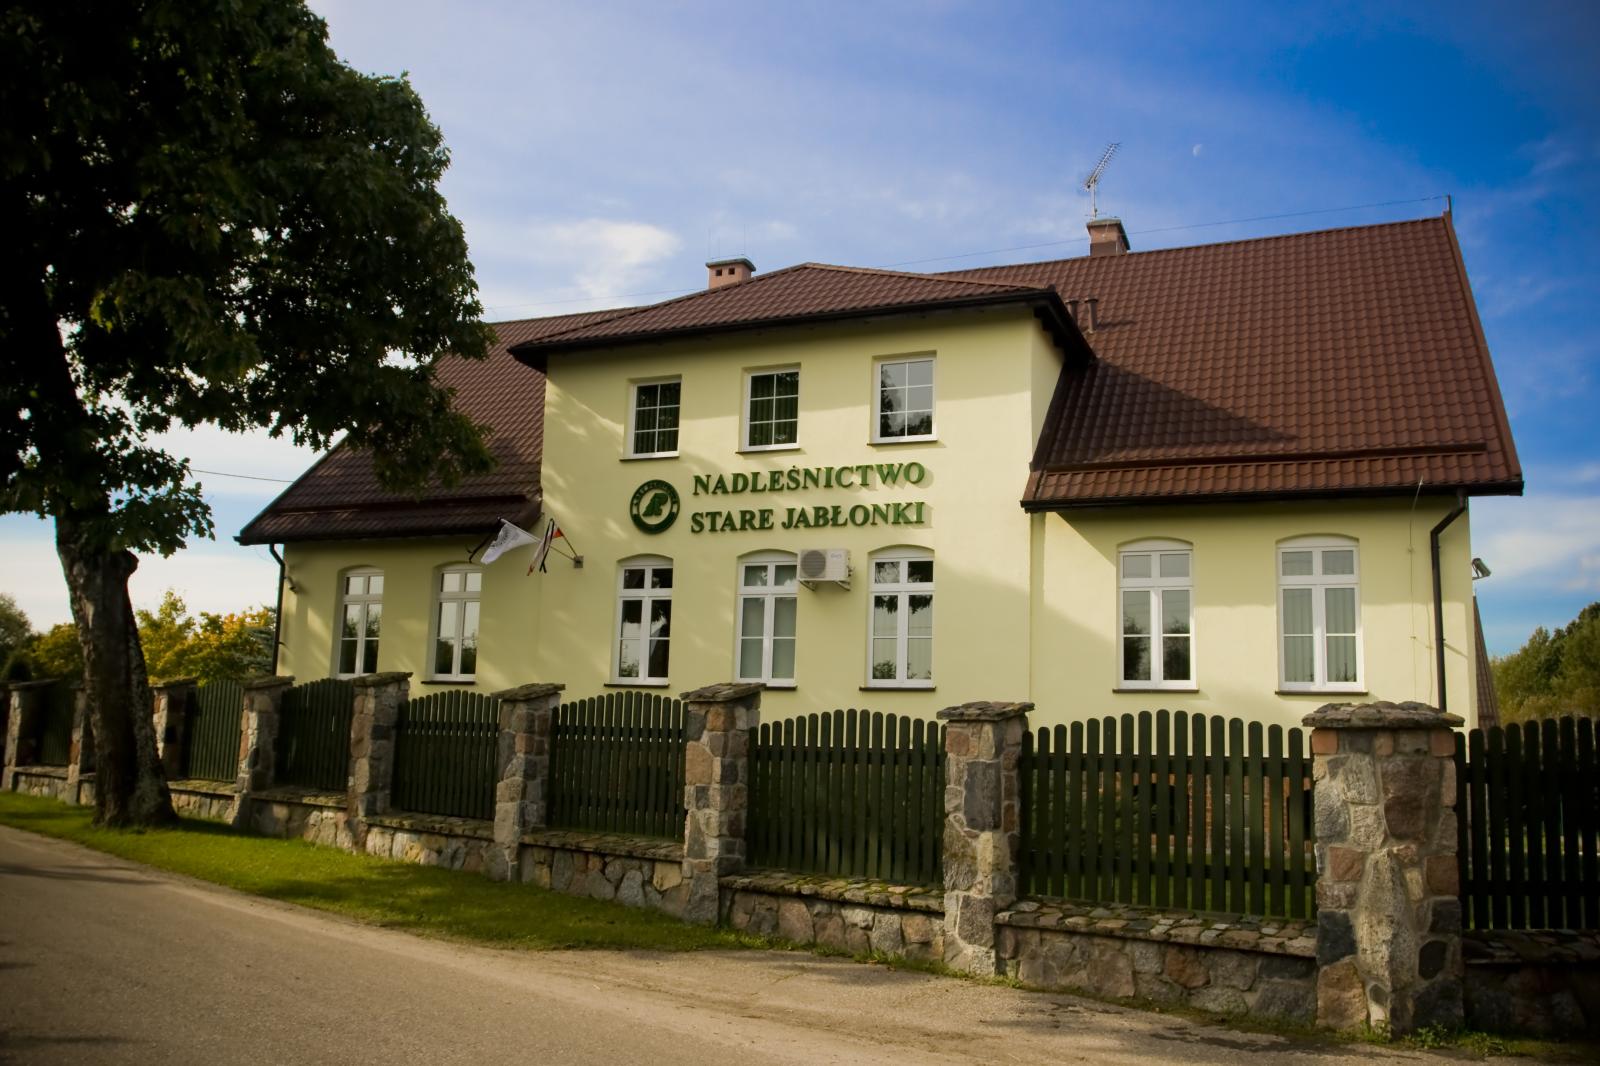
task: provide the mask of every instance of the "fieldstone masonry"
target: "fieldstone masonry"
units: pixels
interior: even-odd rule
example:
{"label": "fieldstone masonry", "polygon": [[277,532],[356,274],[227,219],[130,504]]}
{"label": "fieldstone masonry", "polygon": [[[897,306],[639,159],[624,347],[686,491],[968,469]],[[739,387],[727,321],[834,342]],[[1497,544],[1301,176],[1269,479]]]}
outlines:
{"label": "fieldstone masonry", "polygon": [[169,782],[181,779],[188,745],[190,720],[197,696],[197,680],[193,678],[178,678],[152,684],[153,724],[164,775]]}
{"label": "fieldstone masonry", "polygon": [[73,717],[71,729],[66,781],[66,802],[73,804],[82,804],[82,789],[85,777],[93,774],[94,749],[93,732],[90,718],[86,690],[80,681],[68,684],[73,696]]}
{"label": "fieldstone masonry", "polygon": [[996,950],[998,913],[1017,900],[1021,818],[1018,764],[1032,703],[967,703],[940,711],[938,717],[947,724],[945,752],[947,756],[943,853],[944,881],[944,962],[953,968],[990,977],[1002,971]]}
{"label": "fieldstone masonry", "polygon": [[517,873],[522,835],[546,825],[553,719],[564,685],[540,682],[496,693],[499,704],[498,779],[496,790],[494,829],[495,854],[490,857],[488,872],[498,879],[509,879]]}
{"label": "fieldstone masonry", "polygon": [[365,675],[352,679],[354,702],[352,710],[347,799],[350,831],[358,848],[365,847],[366,818],[389,814],[394,762],[395,728],[400,707],[407,699],[409,672],[385,672]]}
{"label": "fieldstone masonry", "polygon": [[717,924],[720,907],[720,877],[742,871],[746,857],[745,838],[752,735],[759,725],[761,684],[720,683],[685,693],[685,797],[686,817],[683,874],[689,886],[683,919],[700,924]]}
{"label": "fieldstone masonry", "polygon": [[282,696],[294,682],[293,676],[278,675],[247,680],[243,685],[244,695],[236,801],[229,822],[237,827],[248,827],[250,820],[250,807],[252,794],[270,789],[274,783],[276,739]]}
{"label": "fieldstone masonry", "polygon": [[16,772],[19,767],[27,767],[36,763],[38,758],[37,741],[40,715],[44,715],[49,688],[56,682],[46,680],[26,682],[12,682],[9,687],[10,710],[6,729],[3,777],[0,781],[0,789],[8,792],[16,790]]}
{"label": "fieldstone masonry", "polygon": [[1463,1023],[1463,975],[1452,730],[1463,719],[1419,703],[1328,704],[1306,717],[1314,759],[1318,924],[1317,1023],[1343,1030],[1367,1024],[1400,1035],[1431,1024],[1458,1027]]}

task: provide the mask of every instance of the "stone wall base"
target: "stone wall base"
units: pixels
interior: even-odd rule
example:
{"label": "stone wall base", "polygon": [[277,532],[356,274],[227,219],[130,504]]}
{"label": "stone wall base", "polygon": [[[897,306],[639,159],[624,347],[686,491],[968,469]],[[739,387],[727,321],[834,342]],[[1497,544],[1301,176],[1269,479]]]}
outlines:
{"label": "stone wall base", "polygon": [[233,809],[237,799],[237,788],[234,784],[203,781],[175,781],[168,784],[174,809],[181,817],[230,823]]}
{"label": "stone wall base", "polygon": [[92,775],[86,775],[78,780],[75,796],[66,767],[46,766],[18,767],[13,772],[12,791],[21,794],[57,800],[68,804],[81,805],[91,805],[95,802],[94,783]]}
{"label": "stone wall base", "polygon": [[1007,975],[1034,987],[1181,1005],[1224,1014],[1248,1013],[1310,1023],[1316,1016],[1315,938],[1309,927],[1297,922],[1207,918],[1189,914],[1167,914],[1134,907],[1090,907],[1028,901],[998,916],[997,952]]}
{"label": "stone wall base", "polygon": [[680,918],[687,903],[689,887],[683,873],[683,850],[681,842],[624,836],[548,830],[524,834],[519,856],[518,875],[521,881],[566,894],[614,901],[630,906],[649,908]]}
{"label": "stone wall base", "polygon": [[365,853],[382,858],[475,873],[484,873],[495,848],[492,831],[492,822],[451,818],[446,819],[400,814],[368,817]]}
{"label": "stone wall base", "polygon": [[944,949],[943,903],[940,891],[864,880],[828,879],[781,872],[759,872],[721,878],[721,922],[730,928],[759,935],[774,936],[798,944],[819,946],[856,955],[873,953],[922,961],[942,961]]}
{"label": "stone wall base", "polygon": [[1462,941],[1466,960],[1464,993],[1466,1024],[1471,1028],[1497,1032],[1515,1032],[1541,1036],[1600,1035],[1600,932],[1478,932],[1468,932]]}
{"label": "stone wall base", "polygon": [[249,801],[250,807],[245,824],[253,831],[261,835],[286,839],[299,839],[352,852],[356,850],[343,795],[291,790],[275,790],[253,794]]}

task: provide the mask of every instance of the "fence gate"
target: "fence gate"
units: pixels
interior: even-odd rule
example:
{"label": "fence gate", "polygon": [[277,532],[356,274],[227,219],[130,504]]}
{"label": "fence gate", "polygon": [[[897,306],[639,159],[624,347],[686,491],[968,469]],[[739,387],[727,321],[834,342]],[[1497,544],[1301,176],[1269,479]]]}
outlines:
{"label": "fence gate", "polygon": [[479,819],[493,819],[498,770],[499,702],[490,697],[466,691],[445,691],[421,698],[404,700],[399,709],[396,727],[392,806],[400,811]]}
{"label": "fence gate", "polygon": [[324,679],[291,688],[283,694],[276,747],[275,779],[278,783],[341,792],[347,788],[349,771],[349,747],[354,688],[349,680]]}
{"label": "fence gate", "polygon": [[243,703],[243,686],[238,680],[218,680],[208,682],[198,687],[188,726],[188,738],[184,758],[183,774],[186,778],[215,781],[231,781],[237,778]]}

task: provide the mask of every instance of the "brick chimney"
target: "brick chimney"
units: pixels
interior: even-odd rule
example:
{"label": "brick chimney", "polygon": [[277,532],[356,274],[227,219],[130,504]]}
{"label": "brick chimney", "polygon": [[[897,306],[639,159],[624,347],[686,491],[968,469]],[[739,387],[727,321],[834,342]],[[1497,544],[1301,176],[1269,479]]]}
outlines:
{"label": "brick chimney", "polygon": [[736,257],[709,261],[706,265],[708,270],[708,289],[711,290],[748,280],[756,270],[753,263],[745,257]]}
{"label": "brick chimney", "polygon": [[1099,218],[1089,221],[1087,225],[1090,241],[1090,256],[1097,256],[1123,254],[1131,250],[1127,234],[1120,220],[1116,218]]}

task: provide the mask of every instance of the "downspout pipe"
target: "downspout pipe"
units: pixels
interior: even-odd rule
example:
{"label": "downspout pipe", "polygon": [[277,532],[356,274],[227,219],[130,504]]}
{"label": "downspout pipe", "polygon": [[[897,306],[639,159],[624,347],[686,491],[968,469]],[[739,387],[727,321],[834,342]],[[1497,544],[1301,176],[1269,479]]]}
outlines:
{"label": "downspout pipe", "polygon": [[1440,538],[1445,529],[1467,510],[1466,493],[1457,491],[1457,505],[1430,531],[1430,544],[1433,588],[1434,632],[1438,702],[1439,711],[1448,711],[1445,669],[1445,654]]}
{"label": "downspout pipe", "polygon": [[[286,570],[285,561],[275,545],[269,543],[269,552],[278,564],[279,569],[275,610],[271,670],[271,675],[277,675],[278,669],[281,641],[283,591],[286,578]],[[1437,569],[1437,549],[1435,555],[1435,565]],[[1435,583],[1437,591],[1437,578]]]}

